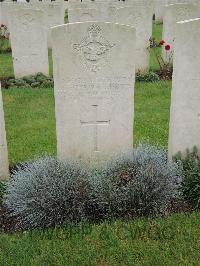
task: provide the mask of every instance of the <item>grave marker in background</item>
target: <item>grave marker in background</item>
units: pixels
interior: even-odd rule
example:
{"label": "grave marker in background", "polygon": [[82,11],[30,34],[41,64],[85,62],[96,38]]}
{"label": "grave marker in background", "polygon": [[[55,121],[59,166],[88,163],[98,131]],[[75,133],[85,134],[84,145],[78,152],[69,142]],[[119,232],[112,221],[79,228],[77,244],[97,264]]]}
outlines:
{"label": "grave marker in background", "polygon": [[80,22],[94,21],[107,22],[114,22],[115,20],[115,13],[116,9],[111,3],[107,2],[98,2],[94,1],[96,2],[85,2],[82,4],[76,5],[72,5],[68,10],[68,19],[69,23]]}
{"label": "grave marker in background", "polygon": [[48,47],[51,48],[51,27],[64,24],[65,9],[64,8],[64,1],[52,1],[54,2],[48,1],[41,1],[35,0],[31,2],[32,6],[32,8],[41,10],[44,14],[44,21],[43,25],[45,28],[47,32]]}
{"label": "grave marker in background", "polygon": [[168,4],[169,1],[167,0],[155,0],[155,21],[157,24],[161,24],[163,23],[164,7],[164,6]]}
{"label": "grave marker in background", "polygon": [[[175,38],[175,32],[176,22],[191,19],[197,18],[199,14],[198,13],[198,9],[197,5],[191,4],[177,3],[179,4],[173,4],[165,6],[164,11],[163,31],[163,34],[162,38],[165,42],[171,46],[171,51],[173,51],[174,42]],[[164,48],[163,46],[163,58],[167,61],[168,57]]]}
{"label": "grave marker in background", "polygon": [[174,68],[172,89],[170,122],[169,141],[169,156],[170,158],[178,152],[185,153],[186,149],[191,149],[195,146],[200,147],[200,66],[200,51],[199,47],[200,39],[200,19],[195,19],[177,23],[175,32],[176,40],[175,38],[174,61]]}
{"label": "grave marker in background", "polygon": [[10,11],[9,27],[11,43],[13,60],[14,69],[15,77],[18,78],[29,75],[34,75],[41,71],[44,75],[49,75],[48,55],[47,42],[47,33],[44,27],[44,15],[42,11],[33,9],[27,9],[18,8],[20,9]]}
{"label": "grave marker in background", "polygon": [[149,48],[149,40],[152,35],[152,23],[153,5],[153,1],[149,1],[149,2],[148,6],[145,0],[140,0],[142,1],[135,1],[135,5],[117,9],[116,14],[116,22],[122,24],[124,24],[132,26],[136,28],[136,71],[141,70],[139,71],[145,72],[149,67],[149,52],[147,48],[148,46]]}
{"label": "grave marker in background", "polygon": [[4,117],[4,113],[3,104],[1,86],[1,82],[0,85],[0,180],[5,180],[9,179],[9,171],[8,154],[7,145],[6,134]]}

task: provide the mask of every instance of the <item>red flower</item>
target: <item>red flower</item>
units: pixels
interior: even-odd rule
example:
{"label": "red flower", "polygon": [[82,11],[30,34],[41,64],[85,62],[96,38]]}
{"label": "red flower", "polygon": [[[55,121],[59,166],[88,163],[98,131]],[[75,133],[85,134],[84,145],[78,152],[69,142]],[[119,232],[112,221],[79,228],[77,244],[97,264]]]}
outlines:
{"label": "red flower", "polygon": [[162,45],[166,42],[163,40],[162,40],[158,43],[161,45]]}
{"label": "red flower", "polygon": [[165,48],[166,51],[169,51],[171,49],[170,45],[166,45]]}

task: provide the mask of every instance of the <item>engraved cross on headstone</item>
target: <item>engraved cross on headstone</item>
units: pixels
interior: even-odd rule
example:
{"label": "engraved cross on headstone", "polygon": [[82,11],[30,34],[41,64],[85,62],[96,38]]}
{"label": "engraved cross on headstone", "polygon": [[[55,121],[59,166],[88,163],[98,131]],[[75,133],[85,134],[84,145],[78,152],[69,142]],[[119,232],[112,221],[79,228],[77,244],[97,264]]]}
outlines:
{"label": "engraved cross on headstone", "polygon": [[99,152],[98,137],[98,127],[101,126],[106,126],[110,125],[110,120],[98,120],[98,105],[92,105],[92,106],[94,110],[95,119],[92,121],[82,121],[82,120],[80,121],[82,126],[94,126],[94,152]]}

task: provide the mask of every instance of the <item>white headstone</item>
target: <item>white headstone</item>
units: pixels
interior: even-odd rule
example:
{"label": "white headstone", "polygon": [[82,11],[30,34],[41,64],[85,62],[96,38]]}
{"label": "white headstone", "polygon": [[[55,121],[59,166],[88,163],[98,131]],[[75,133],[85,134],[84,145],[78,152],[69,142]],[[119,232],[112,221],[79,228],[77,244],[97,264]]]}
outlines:
{"label": "white headstone", "polygon": [[[164,11],[163,31],[163,35],[162,38],[165,42],[171,46],[171,51],[173,51],[174,42],[175,38],[175,32],[176,22],[180,21],[185,20],[196,18],[198,17],[198,10],[197,5],[191,4],[177,3],[179,4],[173,4],[165,6]],[[164,59],[167,59],[167,55],[165,50],[163,47],[163,55]]]}
{"label": "white headstone", "polygon": [[147,48],[149,45],[149,40],[152,35],[152,21],[153,5],[153,1],[148,0],[150,1],[149,2],[148,6],[145,0],[140,0],[142,1],[135,1],[135,5],[133,6],[126,7],[117,9],[116,14],[117,14],[116,18],[116,22],[123,24],[130,25],[136,28],[136,71],[140,70],[142,72],[148,70],[149,66],[149,52]]}
{"label": "white headstone", "polygon": [[31,2],[33,7],[33,8],[38,9],[44,12],[44,20],[45,20],[43,25],[46,29],[47,33],[48,47],[51,48],[51,27],[64,24],[64,15],[65,11],[64,9],[64,5],[63,1],[56,1],[50,2],[52,1],[47,2],[34,0],[34,1]]}
{"label": "white headstone", "polygon": [[2,7],[2,2],[0,2],[0,25],[3,24],[3,20]]}
{"label": "white headstone", "polygon": [[157,24],[161,24],[163,23],[164,7],[164,6],[168,4],[168,0],[155,0],[155,21]]}
{"label": "white headstone", "polygon": [[96,1],[84,1],[76,0],[78,1],[74,0],[69,0],[68,5],[68,7],[69,9],[74,8],[86,8],[84,7],[88,8],[90,7],[94,4],[96,4]]}
{"label": "white headstone", "polygon": [[64,10],[68,9],[69,5],[69,2],[65,0],[64,1],[63,6]]}
{"label": "white headstone", "polygon": [[0,180],[5,180],[9,179],[9,169],[8,154],[7,145],[6,134],[4,116],[3,102],[2,98],[1,83],[0,85]]}
{"label": "white headstone", "polygon": [[3,7],[3,12],[1,13],[5,14],[3,16],[6,21],[6,23],[4,23],[8,28],[9,31],[9,22],[12,21],[12,16],[11,12],[14,11],[18,10],[19,9],[27,9],[32,8],[32,5],[29,3],[25,1],[25,2],[23,1],[19,2],[13,1],[9,0],[11,1],[4,1],[2,5]]}
{"label": "white headstone", "polygon": [[44,5],[43,10],[45,13],[46,11],[47,25],[46,23],[48,30],[48,47],[50,47],[52,46],[51,41],[51,27],[64,24],[64,18],[65,12],[63,7],[64,5],[62,1],[62,3],[60,2],[52,2],[52,3]]}
{"label": "white headstone", "polygon": [[101,17],[101,13],[99,9],[96,7],[97,8],[92,7],[94,8],[73,8],[68,10],[68,20],[70,23],[79,22],[95,21],[99,21]]}
{"label": "white headstone", "polygon": [[72,7],[68,9],[68,19],[69,23],[80,22],[94,21],[107,22],[114,22],[115,18],[115,14],[116,8],[112,6],[109,2],[95,2],[87,3],[83,2],[85,3],[74,6],[72,4]]}
{"label": "white headstone", "polygon": [[7,10],[8,6],[13,4],[12,2],[8,1],[3,1],[5,2],[0,2],[0,24],[2,24],[8,26],[8,14]]}
{"label": "white headstone", "polygon": [[10,35],[12,51],[14,69],[15,77],[18,78],[29,75],[33,75],[39,72],[41,72],[46,75],[50,74],[49,73],[48,57],[47,40],[47,34],[44,27],[44,17],[43,12],[39,10],[29,9],[20,9],[22,8],[10,12],[11,16],[9,22]]}
{"label": "white headstone", "polygon": [[164,13],[164,9],[165,5],[175,4],[179,3],[196,4],[198,5],[199,4],[199,0],[155,0],[155,21],[158,25],[159,24],[163,23]]}
{"label": "white headstone", "polygon": [[189,20],[177,23],[175,34],[176,38],[175,40],[174,59],[174,67],[172,92],[171,101],[170,129],[169,136],[169,156],[170,158],[178,152],[185,153],[186,149],[191,149],[195,146],[200,147],[200,66],[200,50],[199,46],[200,40],[200,19]]}
{"label": "white headstone", "polygon": [[135,29],[131,27],[119,24],[95,22],[88,22],[63,25],[52,29],[53,53],[56,109],[57,141],[57,146],[58,156],[63,159],[72,158],[98,161],[114,154],[131,151],[133,144],[133,114],[135,71],[135,41],[136,43]]}

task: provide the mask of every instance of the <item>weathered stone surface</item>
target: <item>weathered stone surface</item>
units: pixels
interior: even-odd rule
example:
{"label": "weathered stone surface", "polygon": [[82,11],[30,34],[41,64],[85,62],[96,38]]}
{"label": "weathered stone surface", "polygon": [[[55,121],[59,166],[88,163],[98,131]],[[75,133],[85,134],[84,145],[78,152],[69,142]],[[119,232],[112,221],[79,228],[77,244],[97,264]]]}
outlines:
{"label": "weathered stone surface", "polygon": [[33,75],[39,72],[41,72],[46,75],[50,74],[49,73],[48,57],[47,40],[47,33],[44,27],[44,19],[43,12],[39,10],[31,9],[21,9],[12,10],[10,13],[9,26],[12,51],[14,69],[15,77],[18,78],[29,75]]}
{"label": "weathered stone surface", "polygon": [[52,29],[53,53],[56,109],[57,143],[58,156],[63,159],[72,158],[80,158],[89,161],[99,161],[112,155],[130,151],[133,146],[133,114],[135,70],[135,44],[136,40],[134,28],[128,26],[110,23],[93,22],[62,25]]}
{"label": "weathered stone surface", "polygon": [[68,19],[69,23],[80,22],[94,21],[107,22],[114,22],[115,20],[115,13],[116,9],[113,5],[108,2],[93,2],[89,3],[85,2],[82,4],[76,5],[72,5],[72,6],[68,11]]}
{"label": "weathered stone surface", "polygon": [[149,40],[152,35],[152,23],[153,5],[153,1],[149,0],[149,4],[147,6],[146,0],[141,0],[139,1],[135,1],[135,5],[117,9],[116,14],[116,22],[122,24],[130,25],[136,28],[136,71],[140,70],[142,72],[148,70],[149,66],[149,52],[147,48],[149,45]]}
{"label": "weathered stone surface", "polygon": [[[163,31],[163,35],[162,37],[165,42],[171,46],[171,52],[173,52],[173,49],[175,37],[175,32],[176,22],[190,19],[197,18],[198,16],[198,9],[197,5],[193,4],[192,4],[176,3],[178,4],[173,4],[165,6],[164,11]],[[166,61],[168,57],[168,55],[163,46],[163,57]]]}
{"label": "weathered stone surface", "polygon": [[64,13],[63,2],[53,3],[52,1],[52,3],[44,5],[43,10],[45,13],[46,11],[46,23],[48,35],[48,47],[52,47],[51,40],[51,27],[64,24]]}
{"label": "weathered stone surface", "polygon": [[158,24],[163,23],[164,13],[164,9],[165,5],[175,4],[180,3],[195,4],[199,5],[199,0],[155,0],[155,22]]}
{"label": "weathered stone surface", "polygon": [[69,9],[68,14],[68,19],[69,23],[79,22],[96,21],[100,21],[101,19],[101,12],[98,8],[98,6],[94,7],[88,8],[75,8]]}
{"label": "weathered stone surface", "polygon": [[2,7],[2,3],[0,3],[0,24],[3,24],[3,20]]}
{"label": "weathered stone surface", "polygon": [[0,180],[5,180],[9,179],[9,169],[8,154],[7,145],[6,134],[4,116],[3,102],[2,98],[1,83],[0,85]]}
{"label": "weathered stone surface", "polygon": [[12,4],[12,2],[8,1],[4,1],[6,2],[0,2],[0,24],[3,24],[7,26],[8,24],[8,11],[7,13],[8,6]]}
{"label": "weathered stone surface", "polygon": [[169,1],[167,0],[155,0],[155,21],[157,24],[161,24],[163,23],[164,7],[164,6],[168,4]]}
{"label": "weathered stone surface", "polygon": [[64,5],[63,1],[57,1],[53,2],[49,1],[50,2],[46,1],[39,2],[41,1],[34,0],[32,3],[32,7],[39,10],[43,11],[44,15],[44,23],[43,25],[47,32],[48,47],[51,48],[51,27],[64,24],[64,14],[65,12]]}
{"label": "weathered stone surface", "polygon": [[170,157],[180,151],[184,154],[187,148],[191,149],[195,146],[200,147],[200,75],[200,70],[199,66],[200,62],[200,51],[199,47],[200,39],[200,19],[195,19],[177,23],[175,34],[174,65],[173,81],[171,101],[170,129],[169,138],[169,157]]}

